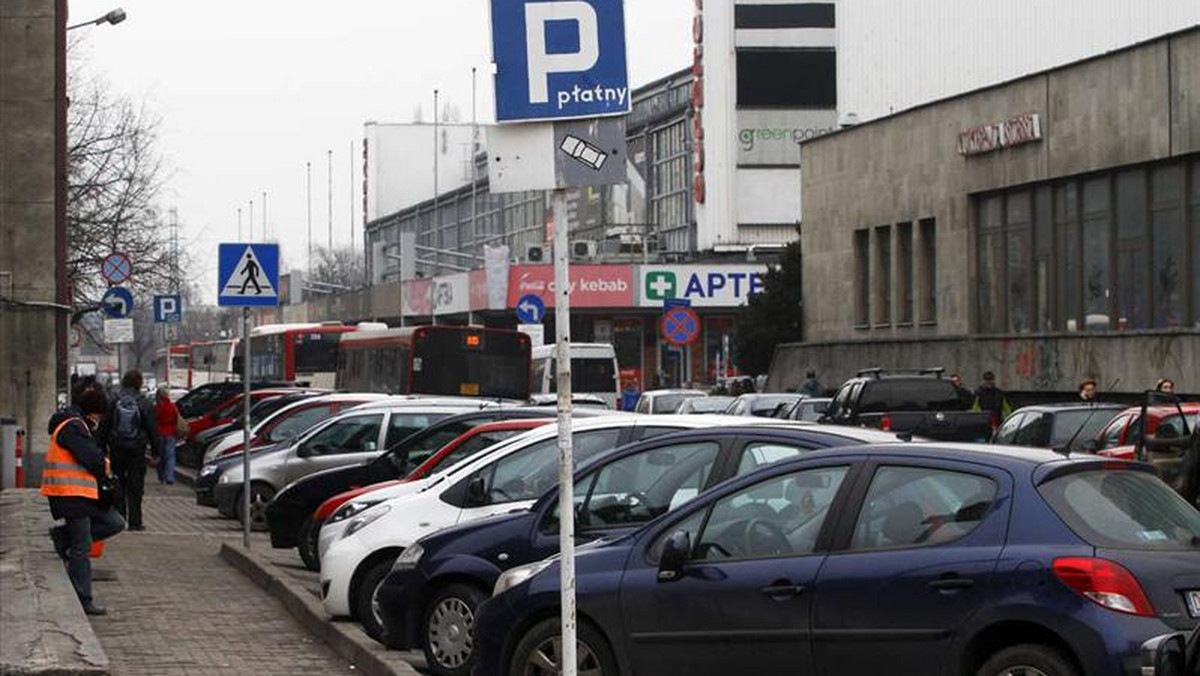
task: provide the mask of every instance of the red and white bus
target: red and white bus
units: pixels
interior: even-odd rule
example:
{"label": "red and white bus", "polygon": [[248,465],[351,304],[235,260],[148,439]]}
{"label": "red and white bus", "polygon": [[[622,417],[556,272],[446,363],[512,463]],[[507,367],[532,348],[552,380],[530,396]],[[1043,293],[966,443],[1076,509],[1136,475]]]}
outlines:
{"label": "red and white bus", "polygon": [[180,388],[190,388],[190,350],[188,345],[171,345],[156,349],[153,365],[154,374],[159,384],[168,384],[173,387]]}
{"label": "red and white bus", "polygon": [[[262,325],[251,330],[251,381],[291,381],[302,382],[313,388],[332,388],[335,382],[338,359],[338,344],[342,334],[355,331],[355,327],[334,322],[328,323]],[[231,361],[236,376],[242,373],[242,355],[240,348]]]}
{"label": "red and white bus", "polygon": [[528,400],[530,393],[531,342],[528,335],[516,331],[478,327],[437,325],[381,330],[360,330],[342,337],[338,362],[336,388],[347,391],[398,394],[418,394]]}
{"label": "red and white bus", "polygon": [[233,355],[238,343],[236,339],[194,342],[189,346],[190,352],[190,378],[186,385],[189,389],[210,383],[223,382],[237,378],[233,368]]}

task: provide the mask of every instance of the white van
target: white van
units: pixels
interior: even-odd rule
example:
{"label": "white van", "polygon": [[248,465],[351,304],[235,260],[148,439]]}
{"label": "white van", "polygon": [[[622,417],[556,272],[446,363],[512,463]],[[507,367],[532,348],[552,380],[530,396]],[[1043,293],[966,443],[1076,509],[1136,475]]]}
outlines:
{"label": "white van", "polygon": [[[616,409],[620,395],[620,387],[618,377],[618,367],[614,349],[611,344],[591,343],[571,343],[572,391],[574,395],[587,394],[602,398],[610,409]],[[555,356],[556,345],[545,345],[532,348],[532,393],[537,394],[556,393]]]}

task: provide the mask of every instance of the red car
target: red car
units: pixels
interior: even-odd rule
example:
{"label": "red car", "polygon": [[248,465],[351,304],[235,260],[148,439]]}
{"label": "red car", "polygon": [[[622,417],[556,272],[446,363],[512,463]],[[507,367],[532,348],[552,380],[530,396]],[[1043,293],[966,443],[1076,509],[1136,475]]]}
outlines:
{"label": "red car", "polygon": [[[1114,418],[1103,430],[1097,438],[1097,453],[1104,456],[1130,460],[1134,459],[1134,447],[1137,442],[1140,431],[1141,407],[1133,407],[1124,411]],[[1200,402],[1181,403],[1177,409],[1174,405],[1159,405],[1147,409],[1147,433],[1163,438],[1182,437],[1184,428],[1183,423],[1186,419],[1187,430],[1192,432],[1200,421]],[[1180,408],[1184,414],[1181,419]]]}
{"label": "red car", "polygon": [[[238,393],[214,407],[204,414],[187,420],[189,440],[195,439],[199,434],[211,428],[228,424],[234,421],[243,411],[242,401],[244,396],[242,393]],[[260,401],[265,398],[276,397],[296,392],[296,389],[260,389],[252,391],[250,395],[252,404]]]}

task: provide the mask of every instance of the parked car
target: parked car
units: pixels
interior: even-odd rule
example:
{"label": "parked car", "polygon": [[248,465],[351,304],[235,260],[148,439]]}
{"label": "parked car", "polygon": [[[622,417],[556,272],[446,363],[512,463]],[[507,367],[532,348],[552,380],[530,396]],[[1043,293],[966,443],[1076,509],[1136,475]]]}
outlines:
{"label": "parked car", "polygon": [[680,403],[689,399],[706,397],[707,393],[701,390],[689,389],[660,389],[644,391],[639,397],[634,408],[634,412],[646,414],[663,414],[674,413]]}
{"label": "parked car", "polygon": [[[210,429],[230,424],[244,412],[243,402],[244,396],[240,391],[203,415],[193,418],[187,419],[188,431],[187,436],[188,440],[200,443],[199,438],[201,434]],[[252,406],[262,400],[297,392],[296,388],[264,388],[251,391],[250,397]]]}
{"label": "parked car", "polygon": [[717,395],[710,395],[703,397],[694,397],[685,399],[679,403],[675,413],[688,415],[699,414],[722,414],[735,399],[729,396]]}
{"label": "parked car", "polygon": [[[527,508],[557,481],[557,428],[550,426],[527,432],[426,482],[414,482],[388,490],[405,489],[397,496],[358,512],[352,519],[327,522],[320,535],[321,588],[326,612],[335,617],[349,616],[359,621],[370,635],[379,639],[383,630],[374,594],[399,554],[418,539],[452,525]],[[632,441],[682,429],[734,424],[738,421],[721,416],[655,416],[618,415],[575,421],[573,428],[573,452],[575,461],[581,464]],[[342,509],[352,508],[356,501],[349,502]]]}
{"label": "parked car", "polygon": [[[187,419],[201,416],[230,398],[244,391],[244,385],[239,381],[224,381],[204,384],[191,389],[184,395],[179,398],[176,402],[182,416]],[[294,387],[292,383],[280,381],[260,381],[251,383],[251,390],[267,388],[276,389]]]}
{"label": "parked car", "polygon": [[[605,398],[598,395],[572,392],[572,406],[595,407],[607,409],[611,408]],[[557,406],[557,394],[545,393],[531,395],[528,405],[533,406]]]}
{"label": "parked car", "polygon": [[[1125,409],[1112,419],[1096,437],[1096,451],[1105,456],[1130,460],[1134,459],[1135,446],[1141,431],[1141,407],[1131,407]],[[1169,437],[1177,438],[1184,435],[1185,422],[1188,431],[1194,430],[1200,423],[1200,402],[1183,402],[1177,407],[1173,405],[1160,405],[1147,408],[1147,423],[1146,432],[1150,435],[1160,435],[1160,428]]]}
{"label": "parked car", "polygon": [[[504,420],[529,419],[547,419],[556,415],[553,409],[533,407],[493,407],[480,410],[461,411],[403,439],[389,439],[386,452],[368,462],[348,464],[306,476],[287,486],[275,496],[265,510],[273,548],[298,547],[306,566],[315,571],[319,566],[318,552],[313,548],[315,532],[320,530],[311,517],[320,505],[329,498],[355,487],[404,478],[446,445],[478,425]],[[585,416],[606,413],[599,409],[581,409],[578,415]]]}
{"label": "parked car", "polygon": [[[1200,621],[1200,515],[1154,476],[1151,466],[1084,455],[1065,456],[1051,450],[982,445],[916,443],[817,451],[727,482],[626,537],[582,550],[576,560],[580,670],[599,675],[670,672],[693,675],[804,673],[845,676],[901,674],[1112,676],[1140,673],[1143,647],[1158,652],[1160,636],[1193,630]],[[477,614],[473,633],[476,676],[553,673],[557,666],[559,579],[557,563],[551,559],[507,570]],[[809,491],[814,501],[803,510],[786,496],[798,487]]]}
{"label": "parked car", "polygon": [[[254,426],[251,438],[251,449],[289,441],[317,424],[332,417],[343,410],[366,403],[386,399],[387,395],[367,393],[340,393],[315,396],[302,396],[292,400]],[[233,434],[210,443],[204,454],[204,465],[241,451],[244,441],[243,435]]]}
{"label": "parked car", "polygon": [[936,440],[970,442],[986,442],[993,436],[991,413],[967,410],[967,405],[951,382],[943,377],[942,368],[917,371],[873,369],[860,370],[858,376],[843,383],[834,396],[822,420],[832,424],[875,427],[898,433],[905,433]]}
{"label": "parked car", "polygon": [[[1156,468],[1162,478],[1190,503],[1200,509],[1200,403],[1176,403],[1131,409],[1132,414],[1124,414],[1113,421],[1096,443],[1106,447],[1098,452],[1103,456],[1146,461]],[[1142,433],[1141,424],[1143,417],[1147,420],[1145,434]],[[1118,444],[1129,444],[1108,446],[1115,439]]]}
{"label": "parked car", "polygon": [[[552,418],[513,419],[481,424],[472,428],[443,446],[403,478],[384,481],[354,488],[331,497],[321,503],[299,529],[296,547],[306,567],[314,571],[319,569],[318,537],[322,524],[342,504],[369,492],[425,478],[450,467],[514,435],[550,423]],[[271,522],[272,507],[268,504],[268,522]]]}
{"label": "parked car", "polygon": [[772,394],[751,393],[740,395],[733,400],[726,409],[725,414],[737,416],[775,417],[776,412],[795,404],[801,399],[803,395],[792,393]]}
{"label": "parked car", "polygon": [[[401,555],[378,591],[378,605],[383,619],[385,644],[397,650],[424,649],[430,671],[440,676],[464,676],[471,669],[472,643],[463,639],[474,622],[474,614],[505,570],[544,559],[558,552],[558,486],[545,492],[530,510],[495,517],[449,528],[421,539]],[[867,429],[800,427],[781,423],[776,426],[759,425],[683,431],[632,444],[579,468],[575,474],[577,540],[617,539],[727,479],[752,472],[762,466],[814,450],[836,446],[897,441],[894,435]],[[798,509],[812,500],[811,493],[798,489],[790,497]]]}
{"label": "parked car", "polygon": [[[291,404],[306,398],[317,396],[322,392],[302,390],[294,390],[287,393],[263,397],[254,402],[251,408],[250,417],[252,429],[269,416]],[[244,413],[239,411],[231,422],[226,424],[213,427],[197,435],[193,440],[196,445],[207,450],[213,443],[230,435],[243,432]]]}
{"label": "parked car", "polygon": [[818,422],[825,415],[832,398],[805,396],[789,408],[780,412],[779,418],[789,420],[804,422]]}
{"label": "parked car", "polygon": [[994,444],[1051,448],[1063,452],[1074,452],[1096,449],[1095,441],[1098,434],[1124,407],[1118,404],[1097,404],[1064,403],[1022,407],[1010,414],[997,429],[992,438]]}
{"label": "parked car", "polygon": [[[289,445],[275,447],[274,451],[257,455],[251,466],[250,489],[250,520],[254,530],[267,530],[266,506],[281,488],[318,471],[358,464],[375,459],[388,446],[442,419],[466,411],[465,407],[423,405],[418,402],[397,403],[393,407],[367,410],[351,409],[313,429]],[[214,497],[221,515],[244,520],[243,472],[241,463],[232,463],[223,470],[214,491]]]}

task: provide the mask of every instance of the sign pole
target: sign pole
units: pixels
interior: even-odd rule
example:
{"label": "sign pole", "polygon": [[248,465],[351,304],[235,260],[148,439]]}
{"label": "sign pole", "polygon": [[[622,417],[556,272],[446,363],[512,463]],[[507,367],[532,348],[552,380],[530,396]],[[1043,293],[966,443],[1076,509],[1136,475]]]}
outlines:
{"label": "sign pole", "polygon": [[242,321],[243,359],[243,414],[244,418],[243,441],[243,486],[242,490],[243,512],[243,545],[245,549],[250,549],[251,517],[250,449],[251,441],[250,419],[251,401],[251,374],[250,307],[244,307]]}
{"label": "sign pole", "polygon": [[568,236],[569,227],[567,198],[565,189],[557,189],[552,192],[554,222],[553,243],[555,275],[557,411],[559,462],[560,580],[562,645],[560,659],[561,676],[577,676],[575,547],[574,539],[575,523],[573,487],[571,355],[570,342],[570,290]]}

